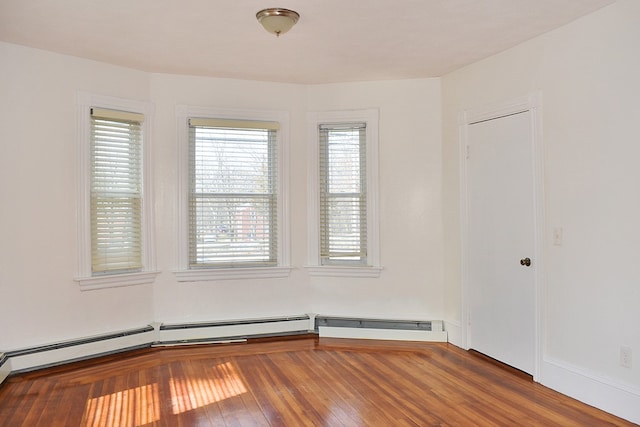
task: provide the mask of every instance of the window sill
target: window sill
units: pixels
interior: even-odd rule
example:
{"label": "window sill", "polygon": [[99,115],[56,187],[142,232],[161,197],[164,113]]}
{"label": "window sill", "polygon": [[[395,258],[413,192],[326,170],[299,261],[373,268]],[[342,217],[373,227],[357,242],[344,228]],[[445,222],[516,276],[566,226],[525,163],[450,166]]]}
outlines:
{"label": "window sill", "polygon": [[350,277],[373,278],[378,278],[380,275],[383,267],[379,266],[364,266],[360,267],[338,266],[305,266],[310,276],[339,277]]}
{"label": "window sill", "polygon": [[144,272],[124,274],[117,274],[102,276],[75,278],[74,280],[79,283],[81,291],[85,291],[109,288],[113,288],[153,283],[159,272],[153,271],[149,272]]}
{"label": "window sill", "polygon": [[222,280],[245,279],[276,278],[284,278],[289,276],[292,267],[248,267],[246,268],[221,268],[185,270],[175,271],[174,273],[179,283],[180,282],[211,281]]}

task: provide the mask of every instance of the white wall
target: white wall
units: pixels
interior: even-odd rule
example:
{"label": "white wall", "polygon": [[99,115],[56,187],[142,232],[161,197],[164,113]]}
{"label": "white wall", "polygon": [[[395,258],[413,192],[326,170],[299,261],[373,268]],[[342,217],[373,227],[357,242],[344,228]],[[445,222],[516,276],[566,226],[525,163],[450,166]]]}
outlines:
{"label": "white wall", "polygon": [[309,87],[307,110],[322,111],[379,108],[380,206],[380,228],[381,262],[384,267],[380,279],[351,279],[315,278],[311,281],[313,311],[319,313],[407,319],[441,319],[443,315],[443,295],[442,288],[443,274],[441,198],[441,144],[440,79],[423,79],[398,81],[320,85]]}
{"label": "white wall", "polygon": [[[155,146],[154,150],[156,173],[156,220],[158,267],[162,272],[155,286],[155,313],[158,321],[172,323],[176,322],[255,318],[309,313],[310,308],[307,276],[302,268],[306,246],[305,233],[305,166],[301,159],[305,159],[304,139],[306,135],[304,125],[304,87],[296,85],[222,79],[163,75],[158,74],[151,77],[152,99],[156,107]],[[292,229],[291,234],[291,255],[292,266],[296,267],[289,278],[250,280],[234,280],[203,282],[177,282],[172,272],[177,269],[177,257],[178,165],[177,156],[178,150],[176,112],[176,105],[255,110],[272,110],[289,112],[291,129],[290,144],[291,185],[290,192]]]}
{"label": "white wall", "polygon": [[146,286],[113,289],[96,292],[80,292],[78,284],[73,280],[77,273],[76,214],[76,92],[82,90],[104,95],[143,100],[149,99],[148,77],[145,73],[13,45],[0,43],[0,205],[0,326],[0,349],[8,350],[146,325],[153,320],[152,287]]}
{"label": "white wall", "polygon": [[[510,100],[540,90],[543,97],[543,126],[545,205],[544,281],[543,342],[545,362],[615,387],[640,397],[640,278],[637,261],[640,250],[640,194],[638,190],[640,147],[637,125],[640,115],[640,54],[640,1],[622,0],[615,4],[503,53],[443,77],[443,157],[444,173],[446,318],[454,322],[460,322],[460,292],[459,201],[457,113],[462,110]],[[636,359],[632,369],[620,367],[619,352],[622,345],[633,347]],[[553,246],[552,231],[555,226],[564,229],[564,246]],[[630,410],[638,421],[640,411],[637,406]],[[602,395],[582,398],[604,399]]]}
{"label": "white wall", "polygon": [[[157,223],[158,267],[165,272],[158,280],[155,296],[156,319],[166,322],[247,318],[302,313],[389,318],[441,319],[443,305],[442,282],[442,240],[440,185],[440,95],[439,80],[418,80],[309,86],[163,75],[154,75],[152,79],[152,98],[157,110],[156,155],[158,194],[156,214]],[[291,121],[290,150],[291,263],[294,268],[289,279],[281,279],[178,283],[170,272],[175,268],[177,180],[175,105],[185,105],[226,108],[269,109],[289,111]],[[376,279],[311,278],[304,269],[307,261],[307,135],[306,112],[369,108],[380,109],[381,231],[383,273]]]}
{"label": "white wall", "polygon": [[[3,304],[0,313],[0,349],[6,351],[142,326],[154,321],[173,323],[206,320],[220,320],[314,313],[389,318],[441,319],[443,315],[440,122],[440,81],[434,79],[308,86],[146,73],[0,42],[0,145],[0,201],[0,298]],[[291,264],[294,268],[289,278],[178,283],[173,273],[177,267],[178,151],[175,105],[288,111],[290,115],[290,164]],[[77,273],[76,212],[76,95],[78,91],[154,103],[152,150],[154,181],[157,270],[161,271],[154,284],[80,292],[74,279]],[[378,279],[352,279],[310,278],[304,268],[307,261],[307,111],[378,107],[380,114],[381,259],[384,270]]]}

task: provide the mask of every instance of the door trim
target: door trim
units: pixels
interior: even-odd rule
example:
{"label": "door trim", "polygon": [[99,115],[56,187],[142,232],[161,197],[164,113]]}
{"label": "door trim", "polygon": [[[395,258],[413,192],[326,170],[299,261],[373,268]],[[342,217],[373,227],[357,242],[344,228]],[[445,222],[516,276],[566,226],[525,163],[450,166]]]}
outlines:
{"label": "door trim", "polygon": [[532,151],[534,190],[534,255],[536,262],[534,281],[535,293],[534,310],[534,367],[533,380],[539,383],[540,377],[543,349],[543,336],[545,335],[544,314],[543,275],[544,269],[543,260],[544,203],[544,188],[542,136],[542,97],[540,92],[534,92],[526,96],[509,101],[474,109],[464,110],[458,113],[460,182],[461,256],[461,330],[462,347],[469,350],[469,305],[468,301],[469,289],[469,231],[468,178],[467,167],[469,126],[483,121],[495,119],[523,112],[529,112],[531,121]]}

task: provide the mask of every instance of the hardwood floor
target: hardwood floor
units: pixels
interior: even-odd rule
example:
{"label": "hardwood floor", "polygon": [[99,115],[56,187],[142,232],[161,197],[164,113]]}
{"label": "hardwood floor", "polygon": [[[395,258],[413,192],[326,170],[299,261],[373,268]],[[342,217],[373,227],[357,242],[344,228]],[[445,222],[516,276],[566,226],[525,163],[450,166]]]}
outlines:
{"label": "hardwood floor", "polygon": [[469,426],[623,426],[632,424],[562,395],[453,346],[439,343],[412,343],[307,338],[303,339],[254,343],[147,349],[10,377],[0,388],[0,426],[110,426]]}

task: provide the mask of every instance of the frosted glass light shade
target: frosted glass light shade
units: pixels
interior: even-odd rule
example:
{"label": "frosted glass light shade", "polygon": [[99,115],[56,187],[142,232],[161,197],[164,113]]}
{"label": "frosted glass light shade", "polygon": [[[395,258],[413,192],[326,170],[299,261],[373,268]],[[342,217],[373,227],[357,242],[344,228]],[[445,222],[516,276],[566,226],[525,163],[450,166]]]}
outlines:
{"label": "frosted glass light shade", "polygon": [[291,10],[279,8],[270,8],[259,11],[256,15],[257,20],[260,22],[267,31],[278,36],[287,32],[296,24],[300,16],[297,12]]}

